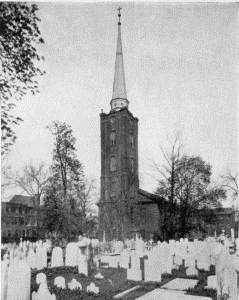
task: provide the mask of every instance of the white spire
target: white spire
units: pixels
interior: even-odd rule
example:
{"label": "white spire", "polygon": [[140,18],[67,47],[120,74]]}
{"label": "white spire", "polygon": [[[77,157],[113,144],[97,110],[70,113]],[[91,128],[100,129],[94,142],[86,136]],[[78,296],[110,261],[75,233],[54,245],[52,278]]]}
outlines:
{"label": "white spire", "polygon": [[122,48],[121,33],[121,24],[120,19],[121,15],[120,12],[121,8],[118,8],[119,12],[118,17],[119,15],[118,29],[118,33],[117,48],[116,53],[115,70],[114,79],[113,90],[113,94],[111,102],[111,109],[114,110],[119,110],[120,108],[127,107],[129,103],[127,99],[126,88],[124,71],[123,56]]}

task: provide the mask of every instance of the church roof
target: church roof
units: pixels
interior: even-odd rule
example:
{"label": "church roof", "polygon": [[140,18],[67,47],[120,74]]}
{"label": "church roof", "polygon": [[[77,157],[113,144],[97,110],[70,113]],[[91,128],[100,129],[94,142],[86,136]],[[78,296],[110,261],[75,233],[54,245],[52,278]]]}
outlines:
{"label": "church roof", "polygon": [[160,202],[162,203],[166,201],[166,199],[157,195],[153,194],[141,189],[138,189],[138,193],[142,196],[144,196],[145,200],[141,199],[140,198],[140,202],[145,202],[149,201],[153,203],[160,203]]}
{"label": "church roof", "polygon": [[[125,78],[124,70],[123,55],[122,47],[121,34],[121,24],[119,20],[118,27],[118,36],[116,53],[115,70],[114,76],[113,93],[112,99],[127,99],[126,89]],[[119,17],[121,16],[119,13]]]}

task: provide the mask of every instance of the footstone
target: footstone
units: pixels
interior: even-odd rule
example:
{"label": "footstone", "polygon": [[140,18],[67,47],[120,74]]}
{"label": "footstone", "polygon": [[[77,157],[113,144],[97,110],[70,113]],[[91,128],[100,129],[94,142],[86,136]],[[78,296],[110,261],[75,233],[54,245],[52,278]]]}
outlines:
{"label": "footstone", "polygon": [[165,288],[171,290],[179,290],[181,291],[186,290],[190,288],[194,288],[196,285],[198,281],[199,280],[187,279],[179,278],[175,278],[175,279],[162,286],[162,288]]}
{"label": "footstone", "polygon": [[156,289],[138,298],[135,299],[138,300],[180,300],[211,300],[213,299],[208,297],[204,297],[198,296],[188,295],[181,291],[172,291],[160,289]]}

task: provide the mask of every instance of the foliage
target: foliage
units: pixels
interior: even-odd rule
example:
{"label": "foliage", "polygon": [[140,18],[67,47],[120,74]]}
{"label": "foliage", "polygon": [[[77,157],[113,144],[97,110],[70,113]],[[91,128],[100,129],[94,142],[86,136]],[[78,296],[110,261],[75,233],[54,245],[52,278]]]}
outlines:
{"label": "foliage", "polygon": [[47,127],[51,132],[55,140],[53,152],[53,161],[50,169],[51,173],[46,190],[44,201],[44,207],[43,211],[44,219],[43,223],[47,231],[60,233],[70,241],[71,234],[77,234],[81,228],[80,219],[81,221],[82,214],[79,203],[84,195],[84,179],[83,166],[77,158],[75,144],[76,140],[73,135],[71,127],[65,123],[62,123],[57,121],[53,121],[50,126]]}
{"label": "foliage", "polygon": [[21,100],[22,98],[28,91],[34,94],[38,91],[38,83],[35,78],[38,75],[43,75],[44,73],[38,66],[38,62],[44,58],[37,54],[36,44],[44,43],[38,28],[38,24],[40,20],[36,15],[38,8],[36,4],[31,4],[19,2],[0,2],[0,55],[2,66],[0,78],[1,114],[2,144],[2,154],[8,153],[10,146],[16,141],[16,135],[12,128],[13,125],[19,124],[22,120],[21,118],[13,116],[11,112],[15,105],[14,100]]}
{"label": "foliage", "polygon": [[158,182],[157,194],[164,197],[169,202],[165,210],[163,229],[165,231],[168,238],[173,238],[177,235],[182,237],[194,230],[204,230],[204,221],[210,221],[213,214],[212,208],[221,207],[221,200],[226,198],[225,190],[219,186],[211,186],[210,182],[211,176],[211,166],[204,161],[201,157],[197,156],[181,155],[181,147],[177,145],[178,139],[172,145],[172,151],[168,154],[164,154],[166,162],[162,169],[156,166],[161,178]]}

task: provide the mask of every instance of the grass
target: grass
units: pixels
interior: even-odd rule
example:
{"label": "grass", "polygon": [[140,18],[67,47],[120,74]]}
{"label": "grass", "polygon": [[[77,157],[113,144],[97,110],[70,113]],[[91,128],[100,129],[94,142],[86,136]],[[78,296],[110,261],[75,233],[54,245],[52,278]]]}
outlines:
{"label": "grass", "polygon": [[[183,265],[177,270],[172,270],[172,274],[162,274],[162,279],[160,283],[156,282],[146,282],[142,281],[138,282],[127,280],[127,270],[125,269],[105,268],[101,267],[98,269],[95,268],[89,272],[89,276],[87,277],[82,274],[78,274],[77,268],[59,268],[55,271],[47,270],[47,280],[50,291],[56,293],[57,300],[72,300],[89,299],[108,300],[113,299],[113,296],[137,285],[142,287],[127,294],[120,299],[125,300],[133,300],[157,288],[159,288],[163,285],[176,278],[180,278],[195,279],[199,280],[194,289],[190,289],[185,292],[188,294],[206,296],[210,297],[214,300],[216,300],[216,291],[205,289],[204,288],[207,283],[207,276],[215,274],[215,268],[211,267],[210,271],[199,270],[199,276],[186,276],[186,269]],[[72,294],[68,288],[64,291],[54,286],[54,279],[58,276],[63,276],[66,281],[66,286],[74,277],[82,286],[83,294],[79,291]],[[100,293],[97,297],[86,294],[86,287],[93,281],[98,288],[99,286]],[[36,273],[32,277],[32,290],[37,290],[36,283],[35,285]],[[100,280],[95,279],[95,275],[99,272],[105,277]],[[63,296],[63,292],[68,295]]]}

